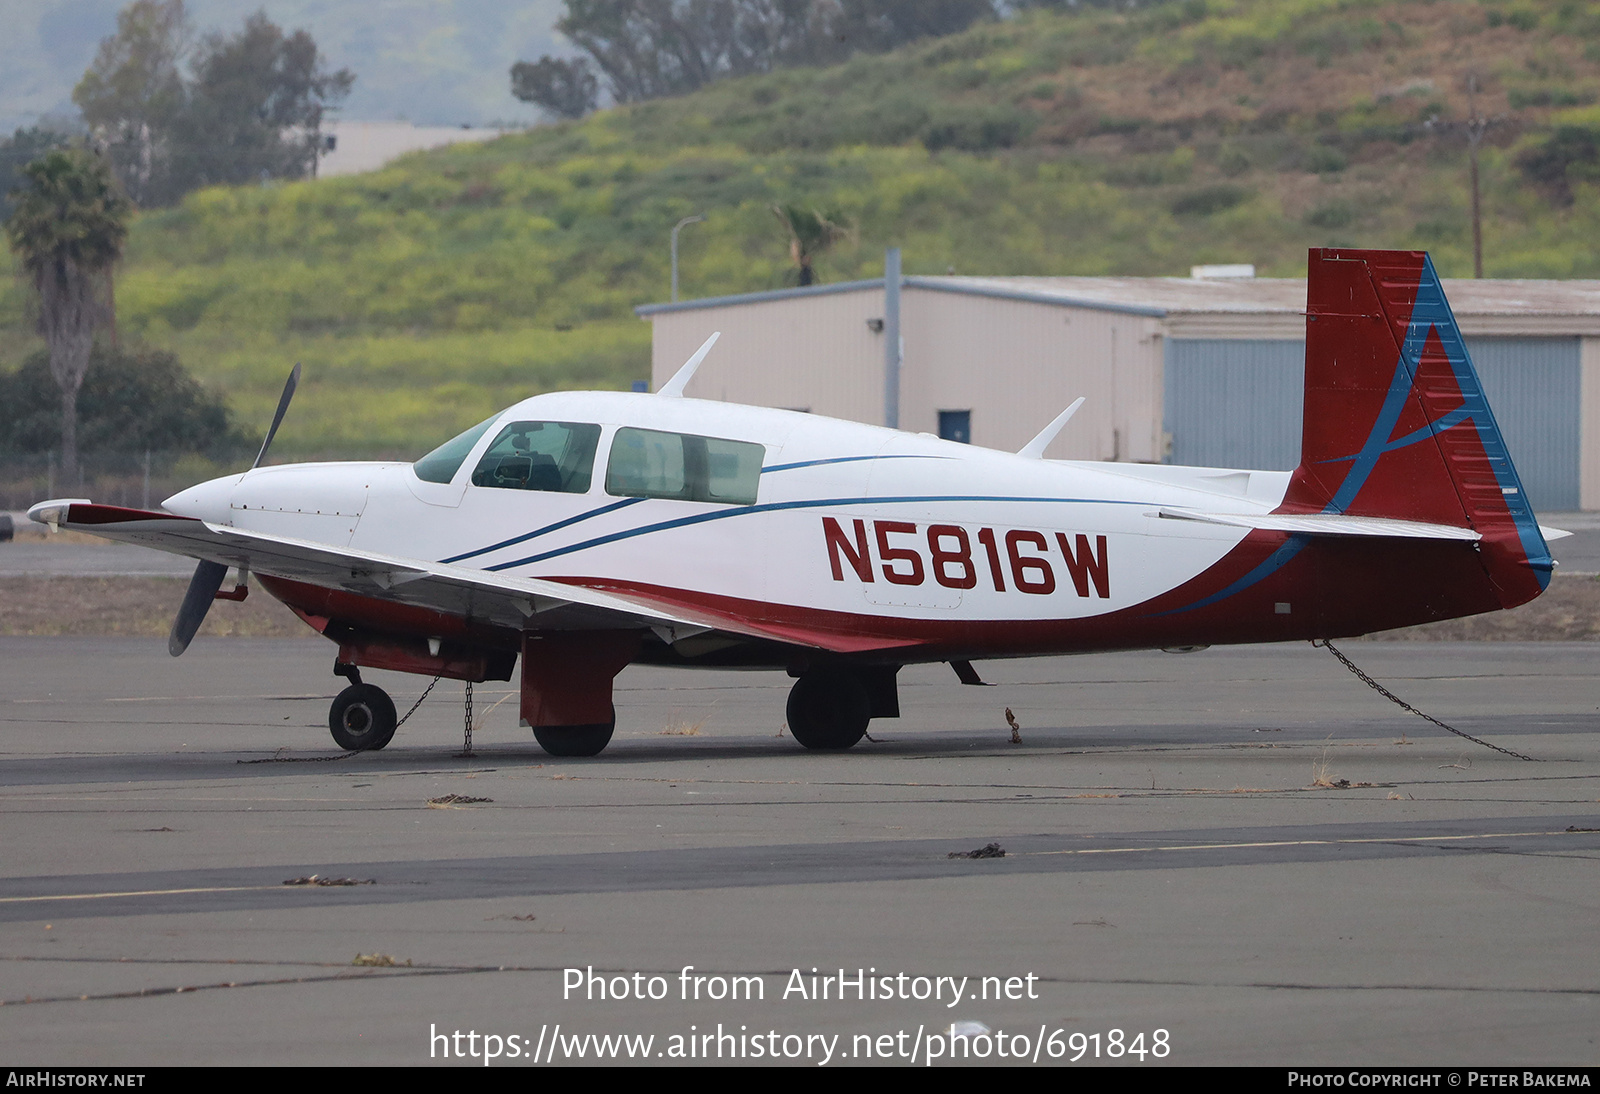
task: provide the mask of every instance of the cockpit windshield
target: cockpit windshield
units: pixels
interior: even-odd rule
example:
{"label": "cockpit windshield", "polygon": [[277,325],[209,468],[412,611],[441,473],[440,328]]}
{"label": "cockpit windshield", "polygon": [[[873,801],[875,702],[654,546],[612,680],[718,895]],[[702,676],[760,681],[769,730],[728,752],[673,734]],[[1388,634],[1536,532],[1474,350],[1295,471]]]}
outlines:
{"label": "cockpit windshield", "polygon": [[497,415],[482,422],[445,443],[415,462],[413,469],[418,478],[424,481],[447,484],[451,481],[480,437],[485,433],[498,417]]}

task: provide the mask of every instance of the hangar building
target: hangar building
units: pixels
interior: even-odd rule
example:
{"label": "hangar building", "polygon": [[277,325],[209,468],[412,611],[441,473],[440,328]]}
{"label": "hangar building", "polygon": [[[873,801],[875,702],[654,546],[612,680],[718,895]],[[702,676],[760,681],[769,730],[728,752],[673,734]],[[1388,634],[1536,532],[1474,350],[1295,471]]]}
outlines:
{"label": "hangar building", "polygon": [[[1000,449],[1017,450],[1079,395],[1088,401],[1047,452],[1051,458],[1151,462],[1282,470],[1298,464],[1302,409],[1305,281],[1300,279],[1212,278],[905,276],[643,306],[636,312],[653,324],[652,388],[662,385],[712,331],[723,335],[688,387],[689,396],[800,410],[925,432]],[[1600,508],[1600,281],[1446,280],[1444,286],[1529,496],[1541,512]],[[901,351],[896,386],[889,343],[898,319]]]}

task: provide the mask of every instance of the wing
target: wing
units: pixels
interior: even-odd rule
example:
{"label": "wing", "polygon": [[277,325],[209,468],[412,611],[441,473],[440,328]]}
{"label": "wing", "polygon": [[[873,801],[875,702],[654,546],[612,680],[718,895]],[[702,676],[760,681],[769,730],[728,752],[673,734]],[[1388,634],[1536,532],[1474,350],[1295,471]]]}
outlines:
{"label": "wing", "polygon": [[728,613],[657,604],[642,596],[601,591],[552,581],[493,573],[459,566],[337,547],[298,539],[236,529],[170,513],[109,506],[73,499],[39,503],[28,514],[37,522],[241,568],[261,574],[474,619],[522,631],[651,629],[667,643],[715,632],[739,638],[755,638],[846,654],[909,644],[899,640],[762,625]]}

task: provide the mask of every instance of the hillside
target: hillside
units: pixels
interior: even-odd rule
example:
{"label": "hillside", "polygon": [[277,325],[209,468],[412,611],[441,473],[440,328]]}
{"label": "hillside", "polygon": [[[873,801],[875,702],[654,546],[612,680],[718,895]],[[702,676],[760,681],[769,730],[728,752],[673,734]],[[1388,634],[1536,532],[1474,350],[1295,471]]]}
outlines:
{"label": "hillside", "polygon": [[[1253,261],[1265,275],[1300,275],[1307,245],[1427,247],[1447,276],[1471,275],[1465,136],[1424,122],[1467,118],[1466,75],[1477,73],[1479,110],[1494,120],[1482,150],[1488,276],[1600,276],[1591,141],[1569,154],[1568,186],[1531,184],[1515,161],[1555,126],[1580,136],[1600,132],[1600,17],[1575,3],[1192,0],[1129,14],[1040,12],[832,69],[788,71],[716,85],[690,97],[646,103],[488,143],[417,155],[374,175],[276,187],[209,190],[138,220],[117,292],[123,329],[178,353],[201,378],[222,388],[247,422],[265,423],[290,363],[305,360],[308,379],[277,444],[280,455],[418,453],[514,398],[556,386],[622,386],[647,374],[649,331],[630,308],[667,296],[669,230],[681,215],[708,215],[683,233],[681,276],[686,297],[774,288],[793,278],[773,201],[836,209],[855,221],[859,236],[818,263],[828,281],[880,274],[884,246],[903,246],[907,273],[1022,274],[1183,274],[1196,262]],[[26,333],[19,285],[0,293],[0,361],[15,361],[38,342]]]}

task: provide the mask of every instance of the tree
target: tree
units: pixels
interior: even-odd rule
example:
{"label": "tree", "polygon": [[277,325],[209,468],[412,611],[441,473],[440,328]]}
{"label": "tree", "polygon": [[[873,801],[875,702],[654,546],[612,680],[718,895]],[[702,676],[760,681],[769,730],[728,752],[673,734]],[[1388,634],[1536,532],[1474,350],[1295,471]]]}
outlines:
{"label": "tree", "polygon": [[773,205],[771,209],[789,236],[790,255],[798,270],[797,283],[801,286],[812,285],[816,280],[813,265],[814,259],[830,248],[834,243],[851,237],[853,231],[838,212],[823,213],[790,205]]}
{"label": "tree", "polygon": [[260,12],[248,19],[239,34],[212,34],[196,43],[182,0],[135,0],[118,15],[118,32],[102,41],[95,60],[73,93],[96,140],[107,151],[127,193],[140,205],[172,204],[193,188],[209,184],[254,181],[263,177],[298,178],[312,173],[320,149],[323,115],[347,95],[354,78],[347,70],[328,73],[311,36],[302,30],[287,35]]}
{"label": "tree", "polygon": [[839,0],[840,11],[831,24],[835,35],[851,48],[867,52],[887,51],[923,38],[945,36],[963,31],[976,22],[996,17],[996,9],[992,0]]}
{"label": "tree", "polygon": [[589,57],[566,61],[547,56],[535,64],[519,63],[513,70],[513,94],[565,116],[576,116],[564,108],[583,100],[566,96],[567,88],[600,72],[612,102],[623,103],[687,93],[722,78],[768,71],[782,65],[825,64],[844,59],[853,51],[879,52],[920,38],[954,33],[997,13],[993,0],[566,0],[565,13],[556,28]]}
{"label": "tree", "polygon": [[9,241],[38,293],[38,328],[49,348],[49,369],[60,391],[62,467],[69,480],[77,474],[77,398],[89,363],[95,327],[107,310],[99,289],[122,252],[132,209],[103,158],[84,149],[54,150],[22,169],[30,182],[6,226]]}
{"label": "tree", "polygon": [[167,195],[173,129],[184,108],[187,92],[179,69],[193,38],[183,0],[137,0],[119,12],[117,33],[101,41],[95,59],[73,92],[73,98],[100,144],[107,150],[117,175],[129,196],[138,204],[148,204],[153,197]]}
{"label": "tree", "polygon": [[606,78],[614,102],[637,101],[694,91],[722,74],[756,70],[757,61],[738,48],[741,10],[750,6],[736,0],[567,0],[566,13],[556,28],[590,56]]}
{"label": "tree", "polygon": [[[122,351],[96,344],[78,400],[80,449],[84,452],[201,452],[224,458],[246,450],[251,442],[236,429],[222,400],[205,389],[185,371],[175,354],[149,349]],[[49,365],[48,352],[31,355],[15,372],[0,375],[0,452],[33,453],[53,447],[61,431],[61,404]]]}
{"label": "tree", "polygon": [[593,110],[597,104],[599,88],[598,81],[586,59],[563,60],[546,55],[536,63],[518,62],[511,69],[512,91],[516,98],[543,107],[559,117],[573,119],[581,117]]}
{"label": "tree", "polygon": [[26,183],[23,168],[52,149],[66,146],[71,140],[69,135],[39,126],[31,128],[18,128],[11,137],[0,142],[0,224],[10,217],[11,202],[8,196],[21,189]]}
{"label": "tree", "polygon": [[177,175],[189,188],[200,185],[250,182],[266,177],[302,178],[311,173],[321,146],[321,126],[326,111],[344,99],[355,79],[348,70],[327,73],[312,37],[303,29],[287,35],[258,11],[236,36],[210,35],[197,47],[187,104],[176,125]]}

